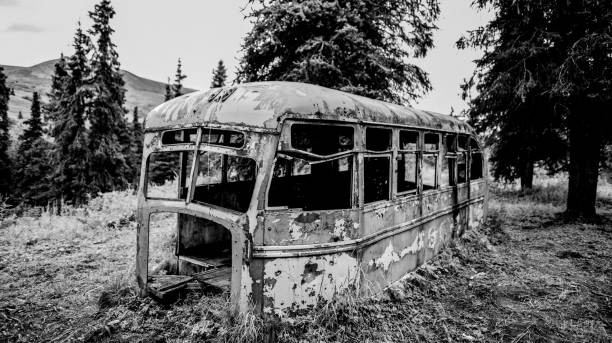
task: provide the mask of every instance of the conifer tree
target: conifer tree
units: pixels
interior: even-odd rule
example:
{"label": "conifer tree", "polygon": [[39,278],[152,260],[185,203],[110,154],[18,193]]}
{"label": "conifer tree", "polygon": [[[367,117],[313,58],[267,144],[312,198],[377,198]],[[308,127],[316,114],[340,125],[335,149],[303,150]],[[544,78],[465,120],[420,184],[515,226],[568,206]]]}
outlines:
{"label": "conifer tree", "polygon": [[8,149],[10,145],[10,139],[9,130],[10,122],[8,116],[8,106],[10,90],[6,85],[6,75],[4,74],[4,70],[0,65],[0,196],[7,196],[11,190],[11,161],[8,155]]}
{"label": "conifer tree", "polygon": [[177,97],[182,95],[182,88],[183,88],[182,84],[182,80],[183,80],[188,77],[182,73],[182,63],[180,57],[178,60],[176,73],[174,82],[172,86],[172,91],[173,97]]}
{"label": "conifer tree", "polygon": [[416,98],[431,88],[427,73],[416,65],[408,62],[412,58],[424,57],[433,44],[433,33],[440,10],[438,0],[390,0],[370,1],[366,0],[344,1],[306,0],[250,0],[253,9],[248,16],[254,21],[254,25],[241,46],[244,53],[239,65],[238,80],[245,82],[275,80],[298,81],[316,84],[378,99],[402,103]]}
{"label": "conifer tree", "polygon": [[512,164],[521,150],[536,152],[542,157],[553,157],[558,144],[548,142],[544,145],[537,142],[553,133],[553,137],[567,139],[569,146],[569,172],[567,206],[566,214],[570,217],[595,217],[598,176],[602,145],[612,140],[612,118],[609,114],[612,103],[612,44],[611,27],[612,9],[608,2],[597,0],[478,0],[473,3],[478,8],[493,12],[494,18],[484,26],[469,32],[467,36],[458,42],[459,47],[477,47],[485,50],[483,57],[476,61],[475,81],[464,85],[465,89],[474,86],[479,94],[470,101],[470,116],[473,122],[487,130],[502,128],[501,133],[507,135],[499,141],[507,153],[497,155],[505,164]]}
{"label": "conifer tree", "polygon": [[87,56],[91,49],[91,43],[89,38],[82,30],[79,23],[73,42],[74,52],[67,62],[63,56],[55,67],[51,91],[49,95],[50,102],[48,106],[49,116],[54,119],[51,125],[51,135],[55,140],[54,155],[57,164],[52,177],[56,199],[61,199],[78,206],[85,202],[88,194],[91,190],[89,184],[91,179],[89,169],[90,164],[88,147],[89,143],[85,121],[87,117],[89,103],[93,94],[87,83],[91,73]]}
{"label": "conifer tree", "polygon": [[59,113],[57,107],[60,106],[60,100],[64,94],[64,88],[68,78],[68,75],[66,59],[62,53],[59,60],[55,63],[54,68],[54,73],[52,76],[51,88],[49,93],[47,93],[48,101],[44,108],[45,119],[52,123],[57,119],[53,117],[55,113]]}
{"label": "conifer tree", "polygon": [[126,147],[121,145],[127,132],[123,106],[125,99],[124,83],[119,70],[118,54],[110,37],[114,31],[110,26],[110,20],[114,17],[115,12],[109,0],[102,0],[89,14],[94,24],[89,32],[96,40],[96,45],[92,60],[92,71],[93,75],[90,81],[94,90],[90,106],[89,119],[91,124],[89,148],[91,152],[90,161],[90,170],[92,174],[91,186],[94,193],[111,191],[125,188],[128,182],[125,176],[129,173],[128,160],[124,154]]}
{"label": "conifer tree", "polygon": [[173,98],[172,87],[170,83],[170,79],[168,76],[167,84],[166,82],[165,89],[164,102],[171,100]]}
{"label": "conifer tree", "polygon": [[33,92],[31,110],[31,115],[29,119],[24,122],[26,126],[25,130],[19,138],[20,144],[19,149],[29,149],[32,143],[36,140],[42,137],[43,129],[43,125],[41,115],[41,107],[38,92]]}
{"label": "conifer tree", "polygon": [[52,189],[49,179],[52,170],[51,163],[51,144],[43,139],[43,132],[41,116],[41,108],[38,93],[34,92],[32,97],[31,114],[30,118],[25,121],[26,127],[23,133],[18,140],[19,144],[15,164],[16,197],[25,202],[32,205],[45,205],[52,194]]}
{"label": "conifer tree", "polygon": [[18,119],[21,120],[23,119],[23,115],[21,111],[19,111],[18,114]]}
{"label": "conifer tree", "polygon": [[218,64],[216,68],[213,68],[213,75],[211,84],[211,88],[223,87],[225,84],[227,76],[227,73],[226,68],[222,60],[219,60]]}

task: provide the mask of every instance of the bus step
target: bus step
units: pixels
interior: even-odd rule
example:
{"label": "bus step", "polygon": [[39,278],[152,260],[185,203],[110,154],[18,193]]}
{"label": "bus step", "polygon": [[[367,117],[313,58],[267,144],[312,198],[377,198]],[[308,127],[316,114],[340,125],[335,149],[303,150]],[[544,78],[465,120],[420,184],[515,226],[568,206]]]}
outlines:
{"label": "bus step", "polygon": [[231,283],[231,266],[225,266],[223,267],[215,268],[207,270],[203,272],[192,275],[194,279],[202,283],[218,288],[222,290],[229,290]]}

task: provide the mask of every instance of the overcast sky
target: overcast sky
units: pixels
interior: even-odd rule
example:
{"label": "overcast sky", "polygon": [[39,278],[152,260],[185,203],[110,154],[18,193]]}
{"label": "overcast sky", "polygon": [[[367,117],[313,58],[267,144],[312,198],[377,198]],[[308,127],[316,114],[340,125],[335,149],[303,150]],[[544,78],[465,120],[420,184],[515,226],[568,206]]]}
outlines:
{"label": "overcast sky", "polygon": [[[188,77],[184,82],[185,86],[197,89],[209,88],[212,69],[221,58],[228,67],[230,79],[234,77],[241,41],[252,25],[244,17],[242,10],[247,0],[113,0],[113,5],[117,14],[111,26],[116,30],[113,38],[118,50],[122,68],[141,76],[163,82],[169,77],[173,77],[178,57],[182,59],[184,72]],[[70,54],[72,38],[79,19],[86,28],[90,24],[88,13],[98,1],[93,0],[0,0],[0,64],[28,66],[59,57],[60,53]],[[473,61],[481,53],[474,51],[458,51],[453,43],[467,30],[483,24],[489,19],[489,13],[478,13],[469,7],[472,0],[441,0],[442,12],[438,25],[441,29],[435,34],[436,47],[425,59],[412,61],[429,72],[434,89],[414,105],[421,108],[448,114],[452,106],[458,111],[466,107],[459,95],[459,86],[462,80],[470,76],[473,70]]]}

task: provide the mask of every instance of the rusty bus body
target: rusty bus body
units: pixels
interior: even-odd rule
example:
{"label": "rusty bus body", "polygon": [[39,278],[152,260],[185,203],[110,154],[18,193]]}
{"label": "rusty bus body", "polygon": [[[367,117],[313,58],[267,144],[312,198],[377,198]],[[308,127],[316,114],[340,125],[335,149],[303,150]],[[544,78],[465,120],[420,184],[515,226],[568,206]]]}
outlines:
{"label": "rusty bus body", "polygon": [[[404,276],[435,255],[454,238],[482,223],[486,210],[486,173],[483,153],[469,125],[452,117],[395,105],[313,85],[285,82],[264,82],[243,84],[184,95],[158,106],[146,118],[142,171],[138,196],[137,280],[143,296],[151,291],[149,267],[149,223],[152,214],[159,212],[178,213],[176,257],[179,261],[179,274],[195,273],[194,258],[206,261],[206,253],[224,245],[231,302],[238,311],[254,310],[269,315],[282,317],[311,306],[350,286],[365,290],[380,289]],[[176,180],[178,190],[175,198],[160,198],[148,193],[151,186],[151,156],[162,153],[179,153],[180,165]]]}

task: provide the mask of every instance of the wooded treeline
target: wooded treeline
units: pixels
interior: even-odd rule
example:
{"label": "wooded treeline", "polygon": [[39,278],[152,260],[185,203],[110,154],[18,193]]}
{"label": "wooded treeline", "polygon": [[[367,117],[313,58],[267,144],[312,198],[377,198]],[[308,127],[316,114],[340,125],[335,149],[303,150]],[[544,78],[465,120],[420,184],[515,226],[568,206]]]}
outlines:
{"label": "wooded treeline", "polygon": [[[108,0],[101,0],[88,15],[94,24],[86,31],[78,24],[72,43],[74,51],[70,56],[61,56],[55,67],[47,103],[42,103],[40,94],[33,92],[30,118],[24,121],[24,130],[15,143],[14,156],[9,156],[10,136],[9,131],[11,122],[8,116],[8,103],[11,91],[6,84],[6,78],[0,66],[0,200],[15,205],[45,206],[52,203],[59,207],[63,203],[79,206],[98,193],[137,187],[140,171],[142,150],[143,128],[137,107],[133,108],[131,122],[126,118],[124,82],[119,71],[118,55],[111,38],[114,31],[109,23],[116,13]],[[166,101],[183,93],[182,81],[186,78],[182,71],[179,59],[174,83],[167,85]],[[221,74],[217,75],[216,82],[225,84],[225,68],[220,60]]]}
{"label": "wooded treeline", "polygon": [[[567,214],[573,217],[592,217],[595,213],[596,191],[599,167],[612,156],[602,157],[612,139],[610,107],[612,96],[612,5],[608,0],[475,0],[472,5],[475,9],[490,11],[494,17],[489,23],[466,33],[457,42],[458,49],[475,48],[484,52],[477,61],[475,73],[460,87],[469,106],[465,115],[490,146],[494,178],[512,181],[519,178],[524,189],[531,188],[535,166],[542,166],[552,173],[566,170],[569,174]],[[440,11],[439,0],[247,0],[248,16],[254,26],[244,39],[235,82],[279,80],[306,82],[405,105],[432,89],[428,73],[411,62],[416,58],[424,58],[434,46],[434,34]],[[28,158],[11,161],[6,153],[9,122],[5,112],[9,91],[0,77],[0,194],[15,187],[23,200],[34,204],[56,197],[78,204],[89,194],[124,188],[136,183],[139,171],[142,131],[135,108],[131,126],[125,118],[123,82],[119,74],[118,57],[110,38],[114,30],[107,24],[114,14],[109,0],[102,0],[89,15],[95,24],[85,33],[78,27],[74,40],[74,55],[60,60],[56,68],[49,104],[43,106],[52,140],[41,139],[45,134],[33,115],[27,124],[29,128],[19,140],[19,155]],[[165,101],[182,94],[182,64],[179,58],[174,82],[166,85]],[[211,87],[225,86],[227,71],[221,60],[213,72]],[[52,149],[53,166],[46,165],[41,149]]]}
{"label": "wooded treeline", "polygon": [[472,5],[480,10],[492,10],[495,16],[488,24],[469,32],[456,43],[459,48],[475,47],[484,50],[483,56],[477,60],[475,74],[463,85],[464,95],[469,101],[469,122],[487,138],[492,151],[494,177],[512,180],[520,177],[523,188],[531,188],[535,165],[541,165],[553,173],[563,170],[569,171],[567,214],[571,217],[594,217],[598,177],[605,145],[611,143],[612,129],[612,2],[596,0],[478,0]]}

